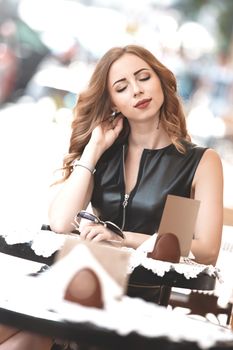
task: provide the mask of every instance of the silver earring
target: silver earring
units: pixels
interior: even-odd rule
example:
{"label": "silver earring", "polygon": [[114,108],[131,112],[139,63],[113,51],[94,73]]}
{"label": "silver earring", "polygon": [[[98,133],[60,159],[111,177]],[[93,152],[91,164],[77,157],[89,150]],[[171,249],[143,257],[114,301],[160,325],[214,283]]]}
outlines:
{"label": "silver earring", "polygon": [[111,113],[109,120],[112,121],[117,117],[118,114],[119,116],[120,112],[115,110]]}
{"label": "silver earring", "polygon": [[111,114],[110,116],[114,118],[116,117],[116,113],[117,113],[115,109]]}

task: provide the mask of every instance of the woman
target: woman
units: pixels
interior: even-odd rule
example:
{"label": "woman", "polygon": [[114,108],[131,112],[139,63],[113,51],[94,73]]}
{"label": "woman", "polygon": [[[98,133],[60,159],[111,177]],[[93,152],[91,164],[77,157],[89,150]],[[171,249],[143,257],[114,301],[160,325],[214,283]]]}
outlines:
{"label": "woman", "polygon": [[74,220],[78,212],[84,209],[91,203],[93,210],[103,220],[110,220],[123,229],[125,238],[123,239],[104,225],[91,223],[81,228],[81,235],[83,239],[96,241],[117,240],[127,247],[136,248],[158,229],[166,198],[170,194],[197,199],[201,201],[194,240],[191,249],[197,262],[207,264],[215,264],[218,254],[221,240],[223,199],[223,176],[220,158],[214,150],[199,147],[191,143],[186,127],[185,117],[177,93],[176,79],[173,74],[146,49],[135,45],[130,45],[123,48],[111,48],[98,63],[86,91],[80,94],[74,113],[69,151],[64,160],[62,186],[52,201],[49,210],[49,219],[52,230],[59,233],[72,231]]}

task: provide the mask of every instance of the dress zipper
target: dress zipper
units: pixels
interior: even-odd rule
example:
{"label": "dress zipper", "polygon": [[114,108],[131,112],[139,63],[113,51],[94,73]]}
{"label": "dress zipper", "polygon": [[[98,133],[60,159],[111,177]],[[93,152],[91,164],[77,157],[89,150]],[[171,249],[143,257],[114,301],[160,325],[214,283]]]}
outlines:
{"label": "dress zipper", "polygon": [[[122,204],[123,208],[123,216],[121,229],[123,230],[125,225],[126,213],[126,208],[128,204],[129,194],[124,193],[126,194],[124,194],[124,199]],[[123,168],[124,182],[124,184],[126,179],[125,170],[125,145],[123,145]]]}
{"label": "dress zipper", "polygon": [[126,208],[128,204],[129,194],[125,194],[124,197],[123,204],[122,202],[123,210],[123,214],[122,225],[121,230],[123,230],[125,225],[126,212]]}

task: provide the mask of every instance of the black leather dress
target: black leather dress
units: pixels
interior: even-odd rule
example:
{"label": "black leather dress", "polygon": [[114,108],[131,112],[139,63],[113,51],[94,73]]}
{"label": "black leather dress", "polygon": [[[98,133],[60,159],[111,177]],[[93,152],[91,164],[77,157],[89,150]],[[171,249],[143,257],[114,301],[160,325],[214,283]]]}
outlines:
{"label": "black leather dress", "polygon": [[193,178],[198,165],[206,149],[185,141],[186,152],[184,154],[179,152],[173,144],[160,149],[144,149],[141,157],[139,170],[136,185],[129,195],[125,197],[124,172],[124,160],[127,150],[127,144],[115,145],[105,153],[98,163],[95,175],[95,184],[91,202],[93,207],[103,220],[111,220],[126,231],[145,233],[151,235],[157,231],[159,226],[166,199],[168,194],[176,195],[186,197],[190,197]]}

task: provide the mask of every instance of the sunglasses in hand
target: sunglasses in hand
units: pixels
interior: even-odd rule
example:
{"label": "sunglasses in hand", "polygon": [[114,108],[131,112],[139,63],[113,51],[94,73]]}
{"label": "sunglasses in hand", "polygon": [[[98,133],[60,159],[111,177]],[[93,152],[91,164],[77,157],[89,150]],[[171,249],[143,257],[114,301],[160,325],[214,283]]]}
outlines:
{"label": "sunglasses in hand", "polygon": [[79,217],[93,222],[97,224],[101,224],[119,236],[123,239],[125,238],[123,231],[115,224],[113,222],[109,221],[104,221],[100,220],[97,216],[84,210],[81,210],[77,215],[77,217]]}

